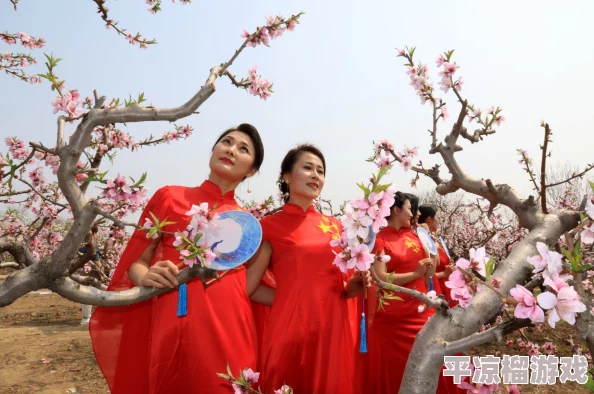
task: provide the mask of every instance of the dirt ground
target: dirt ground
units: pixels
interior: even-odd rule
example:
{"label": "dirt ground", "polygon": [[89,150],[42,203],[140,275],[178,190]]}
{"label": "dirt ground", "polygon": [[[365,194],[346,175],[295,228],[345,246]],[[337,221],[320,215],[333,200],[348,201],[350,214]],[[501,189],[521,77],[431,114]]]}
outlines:
{"label": "dirt ground", "polygon": [[[11,305],[0,310],[0,394],[29,393],[59,394],[70,393],[83,393],[104,394],[109,392],[93,355],[87,326],[80,326],[81,313],[79,305],[66,300],[55,294],[38,294],[45,291],[38,291],[21,298]],[[552,386],[539,386],[533,385],[519,386],[520,392],[539,394],[589,393],[589,390],[574,383],[562,384],[558,383]],[[495,354],[496,350],[503,354],[527,354],[508,347],[503,343],[484,346],[477,352],[482,355]],[[550,331],[539,332],[535,329],[524,332],[528,339],[541,345],[552,336]],[[554,332],[565,340],[575,334],[573,327],[565,325]],[[567,356],[571,354],[570,347],[558,339],[554,339],[558,349],[557,356]],[[510,338],[517,339],[520,334],[515,334]]]}

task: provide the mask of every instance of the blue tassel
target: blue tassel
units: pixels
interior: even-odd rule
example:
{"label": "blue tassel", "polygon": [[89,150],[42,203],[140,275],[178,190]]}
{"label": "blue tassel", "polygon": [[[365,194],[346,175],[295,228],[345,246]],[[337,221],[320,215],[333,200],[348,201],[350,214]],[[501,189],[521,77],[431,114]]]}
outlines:
{"label": "blue tassel", "polygon": [[178,288],[178,304],[177,315],[178,317],[182,317],[187,315],[187,288],[186,284],[181,284]]}
{"label": "blue tassel", "polygon": [[361,335],[360,342],[360,353],[367,353],[367,348],[366,327],[366,322],[365,313],[362,313],[361,323],[360,330]]}
{"label": "blue tassel", "polygon": [[432,275],[429,279],[429,291],[433,291],[433,278]]}

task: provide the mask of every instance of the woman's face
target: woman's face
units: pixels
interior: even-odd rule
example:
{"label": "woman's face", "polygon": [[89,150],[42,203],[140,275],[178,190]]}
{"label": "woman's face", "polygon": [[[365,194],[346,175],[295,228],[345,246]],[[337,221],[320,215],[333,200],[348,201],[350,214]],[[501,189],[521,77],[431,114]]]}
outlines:
{"label": "woman's face", "polygon": [[226,135],[215,145],[210,159],[209,166],[212,172],[224,179],[233,182],[241,182],[244,178],[253,176],[257,171],[252,167],[255,159],[255,148],[252,140],[248,135],[239,131],[233,131]]}
{"label": "woman's face", "polygon": [[395,218],[400,227],[411,227],[411,223],[413,218],[413,215],[411,209],[411,204],[409,200],[405,200],[402,208],[394,207],[394,212]]}
{"label": "woman's face", "polygon": [[430,232],[437,232],[439,228],[439,221],[437,213],[434,217],[428,217],[426,221],[427,224]]}
{"label": "woman's face", "polygon": [[325,173],[322,160],[317,156],[309,152],[302,152],[290,173],[282,175],[289,188],[290,196],[291,199],[298,198],[305,198],[313,200],[319,196],[324,185],[325,179]]}

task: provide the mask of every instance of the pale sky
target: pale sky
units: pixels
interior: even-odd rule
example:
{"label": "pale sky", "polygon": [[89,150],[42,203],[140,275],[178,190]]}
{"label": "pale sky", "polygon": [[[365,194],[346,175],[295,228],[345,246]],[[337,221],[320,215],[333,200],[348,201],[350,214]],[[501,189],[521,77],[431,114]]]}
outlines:
{"label": "pale sky", "polygon": [[[78,89],[84,98],[96,88],[101,95],[123,98],[143,92],[149,103],[159,107],[179,106],[194,94],[205,80],[211,67],[227,60],[241,44],[240,32],[265,24],[265,15],[306,12],[295,31],[271,42],[271,47],[247,48],[231,68],[232,73],[242,78],[250,67],[257,64],[259,73],[274,83],[275,93],[266,102],[232,86],[227,79],[217,81],[217,92],[199,109],[200,113],[177,123],[193,125],[194,133],[188,140],[134,152],[120,152],[109,176],[114,177],[119,173],[136,177],[147,170],[149,194],[167,184],[197,185],[207,177],[210,149],[217,135],[227,128],[246,121],[258,127],[265,145],[265,159],[260,173],[250,180],[251,196],[246,183],[236,191],[243,198],[262,199],[277,192],[275,183],[283,155],[297,143],[310,142],[319,146],[327,158],[327,180],[322,195],[338,203],[359,196],[356,182],[365,181],[376,168],[364,160],[372,154],[372,140],[390,139],[399,151],[406,146],[419,146],[420,157],[427,166],[442,162],[438,156],[428,154],[430,138],[426,130],[431,127],[431,107],[420,105],[395,48],[417,46],[416,60],[429,64],[431,78],[437,88],[436,56],[447,49],[455,49],[454,58],[464,79],[463,96],[480,108],[501,105],[506,121],[492,137],[472,146],[466,140],[457,158],[469,175],[511,185],[523,194],[531,193],[530,182],[518,163],[516,148],[524,148],[539,164],[542,118],[553,128],[552,162],[586,165],[592,158],[588,142],[594,121],[592,93],[594,54],[592,45],[594,5],[593,1],[430,1],[421,3],[386,0],[353,1],[327,0],[194,1],[189,7],[163,0],[164,12],[152,16],[143,1],[108,1],[110,12],[121,26],[160,42],[142,51],[105,28],[92,1],[66,0],[58,2],[22,0],[16,14],[7,0],[0,3],[0,31],[21,32],[46,38],[47,46],[34,52],[41,63],[30,70],[44,73],[42,52],[51,52],[64,59],[55,71],[69,89]],[[32,86],[0,74],[0,137],[14,136],[54,146],[56,118],[50,103],[55,96],[47,83]],[[139,140],[173,128],[165,122],[120,126]],[[396,167],[389,176],[400,190],[410,191],[409,182],[414,175]],[[454,119],[459,109],[452,92],[444,96],[441,90]],[[451,127],[451,121],[442,123],[438,134],[440,141]],[[421,179],[418,191],[432,187],[431,180]],[[19,50],[0,42],[0,52]]]}

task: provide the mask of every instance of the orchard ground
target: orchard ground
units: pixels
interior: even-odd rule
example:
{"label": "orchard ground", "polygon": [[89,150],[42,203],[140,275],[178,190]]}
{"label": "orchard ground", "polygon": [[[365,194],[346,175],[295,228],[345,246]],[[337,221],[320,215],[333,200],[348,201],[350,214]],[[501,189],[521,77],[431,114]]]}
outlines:
{"label": "orchard ground", "polygon": [[[81,318],[80,305],[67,300],[55,294],[40,294],[48,291],[42,290],[24,296],[11,305],[0,310],[0,393],[6,394],[27,393],[61,394],[68,393],[83,393],[104,394],[109,392],[93,354],[87,326],[78,325]],[[589,390],[574,383],[558,384],[551,386],[527,385],[518,387],[522,393],[548,394],[553,393],[589,393]],[[524,335],[531,341],[541,345],[548,340],[552,340],[558,348],[557,356],[570,356],[570,345],[552,336],[551,331],[546,329],[541,332],[535,329],[524,330]],[[489,344],[473,350],[472,354],[489,355],[498,351],[502,354],[522,354],[515,348],[510,348],[503,342]],[[571,337],[577,344],[579,340],[575,327],[560,323],[554,333],[564,340]],[[0,281],[13,270],[0,269]],[[515,340],[522,335],[517,332],[505,338]]]}

